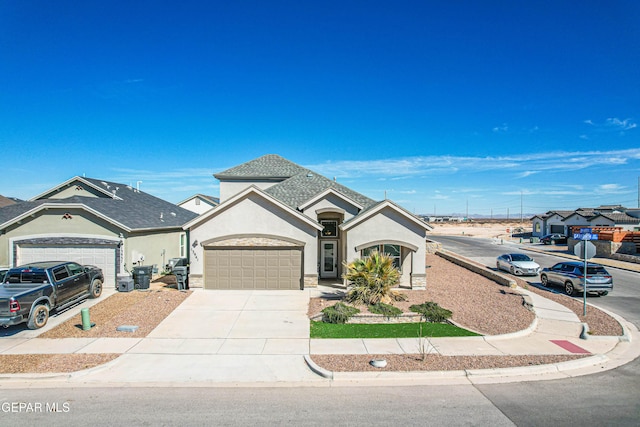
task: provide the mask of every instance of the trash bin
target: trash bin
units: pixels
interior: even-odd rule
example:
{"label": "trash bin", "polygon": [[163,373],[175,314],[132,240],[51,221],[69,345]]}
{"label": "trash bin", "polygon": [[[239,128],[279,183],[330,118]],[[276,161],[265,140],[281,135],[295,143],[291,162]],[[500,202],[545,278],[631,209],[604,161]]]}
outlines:
{"label": "trash bin", "polygon": [[187,266],[188,261],[187,258],[171,258],[165,267],[168,271],[173,272],[174,267],[180,267]]}
{"label": "trash bin", "polygon": [[120,292],[129,292],[133,290],[134,288],[134,281],[132,278],[128,277],[123,277],[125,278],[119,278],[118,281],[118,285],[117,290]]}
{"label": "trash bin", "polygon": [[184,290],[188,289],[188,267],[184,266],[177,266],[173,268],[173,272],[176,277],[177,285],[178,290]]}
{"label": "trash bin", "polygon": [[539,243],[539,237],[531,237],[530,239],[530,243]]}
{"label": "trash bin", "polygon": [[150,285],[151,278],[153,266],[141,266],[133,268],[133,273],[134,289],[148,289]]}

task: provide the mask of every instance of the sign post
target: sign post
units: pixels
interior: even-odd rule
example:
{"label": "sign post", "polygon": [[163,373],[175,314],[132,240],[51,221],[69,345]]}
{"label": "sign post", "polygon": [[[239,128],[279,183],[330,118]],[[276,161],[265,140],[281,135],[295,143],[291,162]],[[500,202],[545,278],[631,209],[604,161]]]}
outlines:
{"label": "sign post", "polygon": [[574,251],[575,255],[584,259],[583,282],[583,316],[586,316],[586,302],[587,286],[588,260],[595,256],[596,252],[596,248],[594,244],[589,241],[592,240],[598,240],[598,235],[592,233],[592,228],[582,228],[579,233],[574,233],[574,239],[581,241],[575,246]]}

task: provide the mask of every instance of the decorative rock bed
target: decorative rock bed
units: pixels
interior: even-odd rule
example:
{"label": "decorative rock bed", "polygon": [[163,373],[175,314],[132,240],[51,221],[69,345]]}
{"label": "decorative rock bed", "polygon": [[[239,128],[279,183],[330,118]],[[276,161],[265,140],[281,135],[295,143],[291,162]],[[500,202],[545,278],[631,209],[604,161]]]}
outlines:
{"label": "decorative rock bed", "polygon": [[[383,315],[370,313],[360,313],[351,317],[346,323],[351,324],[372,324],[417,323],[422,321],[421,315],[413,313],[404,313],[396,317],[393,316],[389,317]],[[321,313],[311,317],[311,320],[316,321],[322,321],[323,317]]]}

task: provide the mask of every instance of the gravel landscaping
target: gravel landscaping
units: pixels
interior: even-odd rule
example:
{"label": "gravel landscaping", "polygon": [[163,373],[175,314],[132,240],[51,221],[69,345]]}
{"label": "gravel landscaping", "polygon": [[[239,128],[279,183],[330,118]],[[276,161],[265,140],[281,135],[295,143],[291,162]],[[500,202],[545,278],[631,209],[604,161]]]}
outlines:
{"label": "gravel landscaping", "polygon": [[[113,337],[139,338],[147,336],[150,332],[190,295],[191,291],[179,291],[171,286],[175,283],[169,275],[163,282],[152,283],[150,290],[138,290],[126,293],[116,293],[90,308],[91,322],[97,324],[88,331],[82,330],[82,322],[80,313],[63,323],[42,334],[37,338],[90,338]],[[58,354],[0,355],[0,373],[66,373],[91,368],[108,362],[118,357],[119,354]],[[134,332],[118,332],[116,328],[122,325],[134,325],[140,327]]]}
{"label": "gravel landscaping", "polygon": [[[393,303],[407,313],[409,305],[432,301],[453,312],[451,320],[461,327],[485,335],[497,335],[519,331],[530,326],[534,319],[534,314],[524,306],[522,296],[512,289],[505,287],[443,259],[436,255],[428,255],[427,290],[422,291],[402,290],[409,300]],[[80,314],[60,325],[40,335],[40,338],[119,337],[145,337],[192,292],[177,291],[170,275],[161,282],[153,283],[150,290],[115,294],[105,299],[90,309],[91,321],[97,325],[88,331],[82,331]],[[461,356],[449,357],[429,354],[423,362],[420,355],[387,355],[312,355],[312,359],[319,365],[331,371],[356,371],[379,370],[370,366],[369,361],[375,358],[385,358],[389,363],[385,370],[409,371],[418,370],[451,370],[493,368],[547,364],[584,357],[584,355],[498,356]],[[52,355],[0,355],[0,373],[64,373],[85,369],[105,363],[116,358],[118,354],[56,354]],[[571,298],[529,285],[518,278],[519,285],[569,307],[584,321],[588,323],[593,335],[622,335],[622,329],[614,318],[590,306],[586,318],[582,319],[582,302]],[[317,314],[326,306],[334,304],[336,300],[311,298],[308,311],[310,316]],[[117,332],[116,328],[122,325],[135,325],[140,327],[136,332]],[[362,312],[367,312],[366,307],[360,307]]]}
{"label": "gravel landscaping", "polygon": [[[524,306],[522,296],[510,288],[505,287],[450,262],[436,255],[427,255],[427,265],[431,265],[427,272],[427,291],[404,291],[409,301],[393,303],[407,313],[409,305],[432,301],[453,312],[452,319],[458,326],[487,335],[497,335],[519,331],[530,326],[535,315]],[[368,371],[381,371],[368,363],[373,359],[384,358],[388,363],[384,371],[427,371],[502,368],[548,364],[572,360],[587,356],[582,354],[574,355],[465,356],[444,356],[429,354],[423,362],[421,355],[385,355],[311,355],[312,360],[321,367],[333,372]],[[617,321],[605,313],[592,307],[588,307],[586,319],[582,315],[582,303],[564,295],[551,292],[546,289],[538,289],[521,279],[516,279],[520,287],[527,289],[566,306],[578,314],[582,321],[588,322],[593,335],[622,335],[622,329]],[[336,300],[314,298],[310,300],[309,316],[317,315],[324,307],[334,304]],[[366,312],[366,307],[360,307],[362,312]]]}

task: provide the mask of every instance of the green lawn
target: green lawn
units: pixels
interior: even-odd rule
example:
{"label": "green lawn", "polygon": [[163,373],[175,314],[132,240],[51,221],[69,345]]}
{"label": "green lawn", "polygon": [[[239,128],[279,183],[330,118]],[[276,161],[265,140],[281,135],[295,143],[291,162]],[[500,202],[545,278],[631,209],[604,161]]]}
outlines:
{"label": "green lawn", "polygon": [[[419,323],[377,324],[333,324],[316,321],[311,321],[310,334],[311,338],[410,338],[419,337]],[[441,323],[423,323],[423,337],[440,337],[479,336],[478,334],[466,330],[449,324]]]}

